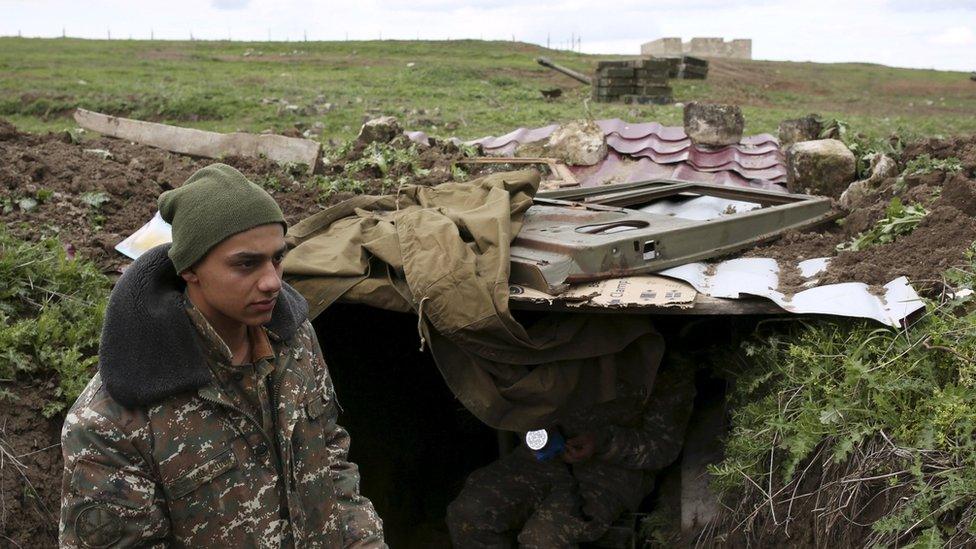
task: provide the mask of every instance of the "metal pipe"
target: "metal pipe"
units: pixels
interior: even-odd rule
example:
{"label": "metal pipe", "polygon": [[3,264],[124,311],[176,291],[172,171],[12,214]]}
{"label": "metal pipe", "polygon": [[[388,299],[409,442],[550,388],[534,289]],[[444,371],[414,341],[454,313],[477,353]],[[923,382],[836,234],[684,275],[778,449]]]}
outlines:
{"label": "metal pipe", "polygon": [[540,57],[535,60],[541,65],[547,67],[566,75],[580,82],[588,85],[592,85],[592,79],[584,74],[578,72],[556,64],[546,57]]}

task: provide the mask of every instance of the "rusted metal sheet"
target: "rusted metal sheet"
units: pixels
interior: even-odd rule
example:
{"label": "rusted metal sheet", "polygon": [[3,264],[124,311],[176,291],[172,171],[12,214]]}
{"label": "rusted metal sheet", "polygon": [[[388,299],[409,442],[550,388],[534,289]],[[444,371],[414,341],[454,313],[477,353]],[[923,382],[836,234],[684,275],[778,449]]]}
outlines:
{"label": "rusted metal sheet", "polygon": [[[829,199],[763,190],[672,181],[648,181],[639,183],[541,193],[525,215],[522,228],[511,247],[511,281],[551,294],[558,294],[570,284],[589,280],[649,273],[692,262],[728,254],[749,247],[785,232],[825,221],[833,216]],[[661,199],[715,197],[757,206],[747,211],[733,212],[706,220],[695,220],[633,209]]]}
{"label": "rusted metal sheet", "polygon": [[604,161],[594,167],[576,167],[572,168],[582,187],[604,186],[609,183],[630,183],[655,179],[663,179],[752,188],[756,188],[786,192],[785,185],[761,177],[749,179],[732,170],[707,172],[699,170],[688,163],[658,164],[647,158],[635,158],[610,151]]}

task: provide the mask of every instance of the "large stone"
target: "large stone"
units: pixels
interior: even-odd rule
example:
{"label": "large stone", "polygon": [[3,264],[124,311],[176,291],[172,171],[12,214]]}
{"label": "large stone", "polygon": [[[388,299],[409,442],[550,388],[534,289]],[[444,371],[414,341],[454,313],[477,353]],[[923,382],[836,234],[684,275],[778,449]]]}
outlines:
{"label": "large stone", "polygon": [[812,114],[803,118],[783,120],[779,125],[778,134],[780,146],[785,150],[795,143],[805,141],[815,140],[819,139],[823,127],[817,115]]}
{"label": "large stone", "polygon": [[875,153],[867,157],[871,173],[867,178],[851,183],[841,195],[838,201],[842,208],[851,210],[873,199],[878,192],[880,184],[885,180],[898,175],[898,168],[896,162],[888,156],[881,153]]}
{"label": "large stone", "polygon": [[371,119],[364,123],[358,135],[357,140],[363,143],[367,143],[378,142],[387,143],[403,133],[398,121],[394,116],[383,116],[382,117]]}
{"label": "large stone", "polygon": [[790,192],[819,195],[838,198],[854,179],[856,174],[854,154],[840,141],[832,139],[797,142],[787,150],[787,185]]}
{"label": "large stone", "polygon": [[684,129],[689,138],[696,144],[710,146],[722,146],[736,144],[741,140],[744,126],[744,119],[740,108],[735,105],[708,104],[695,102],[691,102],[684,107]]}
{"label": "large stone", "polygon": [[606,157],[607,151],[606,139],[603,131],[595,122],[588,120],[578,120],[561,126],[551,134],[545,146],[545,154],[550,157],[558,159],[569,165],[591,166],[600,162]]}

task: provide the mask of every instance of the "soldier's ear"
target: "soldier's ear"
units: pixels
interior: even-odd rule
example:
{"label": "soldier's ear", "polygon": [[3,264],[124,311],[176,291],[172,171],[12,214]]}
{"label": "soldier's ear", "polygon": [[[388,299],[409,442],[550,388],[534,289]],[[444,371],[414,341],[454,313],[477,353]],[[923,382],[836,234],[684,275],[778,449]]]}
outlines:
{"label": "soldier's ear", "polygon": [[193,267],[191,267],[179,273],[180,277],[188,284],[198,283],[199,279],[198,275],[194,272]]}

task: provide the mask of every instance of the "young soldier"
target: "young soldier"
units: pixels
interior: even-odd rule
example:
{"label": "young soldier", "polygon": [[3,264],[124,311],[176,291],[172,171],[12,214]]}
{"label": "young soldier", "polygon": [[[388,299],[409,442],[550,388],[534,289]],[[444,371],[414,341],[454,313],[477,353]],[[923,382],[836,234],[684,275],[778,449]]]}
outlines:
{"label": "young soldier", "polygon": [[281,280],[286,225],[281,211],[270,195],[228,165],[214,164],[194,173],[183,186],[159,196],[159,211],[173,229],[173,243],[150,249],[126,270],[111,294],[102,333],[99,370],[67,415],[62,434],[64,462],[60,532],[61,547],[383,547],[382,525],[370,502],[358,493],[358,468],[347,460],[350,436],[336,422],[338,401],[302,296]]}

